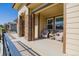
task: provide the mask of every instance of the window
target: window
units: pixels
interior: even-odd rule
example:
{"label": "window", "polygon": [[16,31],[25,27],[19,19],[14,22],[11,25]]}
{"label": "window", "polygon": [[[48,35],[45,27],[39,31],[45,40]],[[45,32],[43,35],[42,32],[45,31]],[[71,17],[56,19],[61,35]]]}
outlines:
{"label": "window", "polygon": [[57,17],[55,19],[56,31],[64,30],[63,29],[63,17],[61,16]]}
{"label": "window", "polygon": [[49,19],[47,21],[47,27],[48,31],[52,31],[53,27],[53,18]]}

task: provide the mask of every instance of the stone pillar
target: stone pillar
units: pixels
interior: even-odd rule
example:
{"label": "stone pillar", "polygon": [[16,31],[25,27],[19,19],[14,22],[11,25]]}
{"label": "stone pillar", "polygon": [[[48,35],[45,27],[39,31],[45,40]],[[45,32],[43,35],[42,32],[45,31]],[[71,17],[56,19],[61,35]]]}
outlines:
{"label": "stone pillar", "polygon": [[21,38],[22,34],[22,16],[20,14],[19,25],[19,35]]}
{"label": "stone pillar", "polygon": [[19,22],[20,18],[19,20],[20,16],[18,14],[17,25],[17,33],[19,37],[20,35],[20,20]]}
{"label": "stone pillar", "polygon": [[19,23],[19,28],[20,26],[19,31],[19,36],[24,36],[25,34],[25,14],[23,12],[20,16]]}
{"label": "stone pillar", "polygon": [[21,25],[21,19],[20,18],[21,16],[19,14],[18,25],[18,33],[20,37],[21,35],[21,30],[20,27],[21,29],[20,23]]}

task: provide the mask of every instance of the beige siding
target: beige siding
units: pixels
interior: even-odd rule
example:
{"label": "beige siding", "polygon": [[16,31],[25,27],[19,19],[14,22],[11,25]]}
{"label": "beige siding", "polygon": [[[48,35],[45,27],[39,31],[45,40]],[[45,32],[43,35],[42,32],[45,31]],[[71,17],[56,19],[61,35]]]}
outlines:
{"label": "beige siding", "polygon": [[71,8],[79,5],[79,4],[75,3],[70,3],[72,4],[68,3],[66,6],[66,8]]}
{"label": "beige siding", "polygon": [[75,3],[77,4],[71,3],[73,4],[66,4],[66,53],[69,55],[79,55],[79,4]]}
{"label": "beige siding", "polygon": [[41,33],[46,27],[47,23],[47,19],[43,16],[41,14],[40,19],[40,35],[41,37]]}

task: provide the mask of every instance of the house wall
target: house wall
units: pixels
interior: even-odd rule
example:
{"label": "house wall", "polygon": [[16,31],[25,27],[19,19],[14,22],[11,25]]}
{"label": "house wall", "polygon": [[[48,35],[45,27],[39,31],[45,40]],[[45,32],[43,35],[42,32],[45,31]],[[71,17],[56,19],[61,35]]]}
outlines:
{"label": "house wall", "polygon": [[46,28],[47,23],[47,19],[42,15],[40,15],[40,22],[39,26],[40,24],[39,28],[40,26],[39,31],[39,35],[40,33],[39,38],[41,36],[41,32]]}
{"label": "house wall", "polygon": [[16,24],[11,24],[11,31],[17,32],[16,31]]}
{"label": "house wall", "polygon": [[79,55],[79,4],[75,3],[71,3],[73,4],[66,4],[66,9],[65,7],[66,11],[66,53],[69,55]]}
{"label": "house wall", "polygon": [[[22,7],[19,11],[18,14],[18,21],[20,25],[19,18],[19,16],[23,13],[25,13],[25,17],[24,15],[25,19],[24,17],[25,23],[25,36],[28,40],[28,9],[25,5],[23,6]],[[20,28],[16,28],[18,29],[18,34],[20,32]],[[18,27],[20,27],[19,24]]]}
{"label": "house wall", "polygon": [[38,39],[38,22],[39,18],[38,20],[38,15],[35,15],[35,39]]}

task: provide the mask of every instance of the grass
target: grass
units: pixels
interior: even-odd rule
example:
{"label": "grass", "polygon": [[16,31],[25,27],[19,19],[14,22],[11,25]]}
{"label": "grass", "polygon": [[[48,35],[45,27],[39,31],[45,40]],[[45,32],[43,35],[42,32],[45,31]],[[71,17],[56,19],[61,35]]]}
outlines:
{"label": "grass", "polygon": [[0,29],[0,33],[1,33],[3,28],[1,26]]}
{"label": "grass", "polygon": [[[2,33],[2,29],[4,28],[0,27],[0,35]],[[1,40],[1,36],[0,39]],[[1,42],[2,41],[0,41],[0,42]]]}
{"label": "grass", "polygon": [[[2,30],[0,27],[0,35],[2,31]],[[1,36],[0,38],[0,43],[1,41]]]}
{"label": "grass", "polygon": [[2,25],[0,25],[0,34],[2,31],[3,28],[4,30],[4,26]]}
{"label": "grass", "polygon": [[2,28],[0,28],[0,34],[2,32]]}

